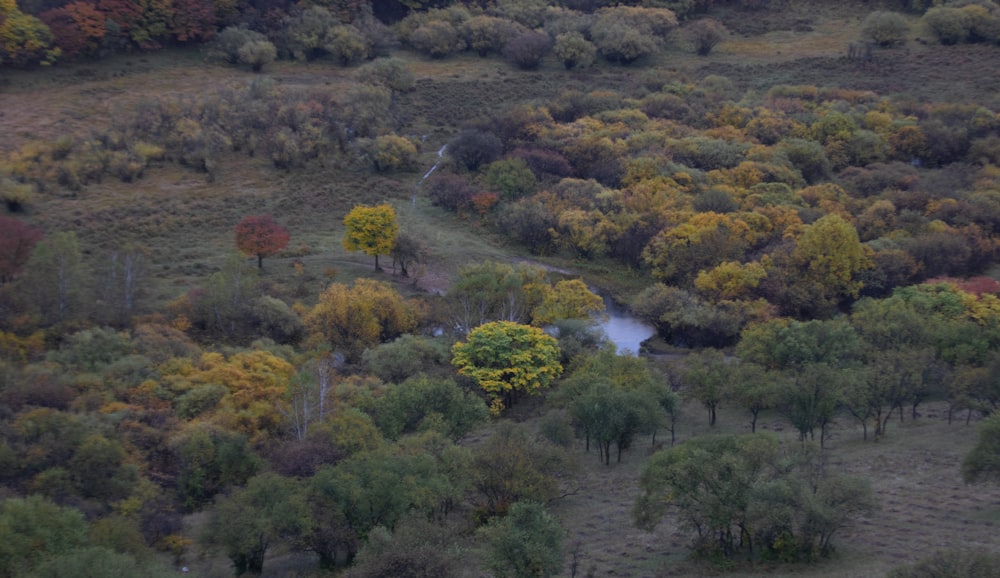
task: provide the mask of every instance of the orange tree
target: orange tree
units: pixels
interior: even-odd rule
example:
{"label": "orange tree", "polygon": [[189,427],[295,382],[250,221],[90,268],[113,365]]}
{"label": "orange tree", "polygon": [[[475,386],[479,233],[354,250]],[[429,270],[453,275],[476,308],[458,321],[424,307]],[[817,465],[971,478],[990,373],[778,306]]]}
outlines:
{"label": "orange tree", "polygon": [[379,254],[388,254],[393,249],[399,230],[394,208],[386,203],[372,207],[368,206],[356,206],[345,216],[344,221],[346,231],[342,241],[343,247],[348,251],[362,251],[366,254],[375,257],[375,269],[379,270],[378,258]]}
{"label": "orange tree", "polygon": [[507,321],[496,321],[479,326],[470,332],[466,341],[454,344],[452,364],[458,368],[460,374],[473,378],[491,398],[491,412],[496,414],[512,404],[520,392],[531,394],[548,385],[561,374],[560,353],[557,340],[538,328]]}
{"label": "orange tree", "polygon": [[246,255],[255,255],[258,259],[258,267],[262,269],[262,259],[280,252],[287,246],[290,238],[288,231],[274,220],[269,214],[248,216],[235,226],[235,238],[238,249]]}

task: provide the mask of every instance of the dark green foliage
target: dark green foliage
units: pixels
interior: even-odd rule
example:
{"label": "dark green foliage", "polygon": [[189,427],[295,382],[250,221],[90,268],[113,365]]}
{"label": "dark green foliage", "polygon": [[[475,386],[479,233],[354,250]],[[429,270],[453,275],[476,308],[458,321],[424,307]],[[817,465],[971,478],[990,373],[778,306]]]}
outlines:
{"label": "dark green foliage", "polygon": [[503,150],[503,144],[500,138],[491,132],[477,129],[465,129],[448,143],[446,153],[463,167],[471,171],[477,170],[480,166],[491,163],[501,155]]}
{"label": "dark green foliage", "polygon": [[486,168],[485,181],[490,190],[499,192],[504,200],[516,200],[529,195],[534,191],[537,183],[535,175],[528,167],[527,163],[519,158],[494,161]]}
{"label": "dark green foliage", "polygon": [[432,378],[418,375],[391,387],[376,402],[373,409],[376,422],[387,438],[396,439],[401,435],[424,430],[437,431],[453,439],[460,439],[478,426],[486,422],[488,415],[486,404],[479,396],[461,388],[452,379]]}
{"label": "dark green foliage", "polygon": [[384,86],[395,92],[407,92],[413,89],[415,84],[415,77],[403,60],[395,57],[377,59],[363,65],[358,71],[359,78],[364,82]]}
{"label": "dark green foliage", "polygon": [[727,347],[737,342],[743,329],[754,322],[766,319],[769,314],[764,302],[738,301],[723,301],[713,304],[688,291],[662,284],[655,284],[642,291],[631,304],[634,312],[654,325],[662,337],[675,345],[689,347]]}
{"label": "dark green foliage", "polygon": [[232,64],[237,64],[244,61],[241,57],[241,50],[244,46],[254,43],[269,43],[266,36],[259,32],[236,26],[230,26],[222,30],[208,46],[208,57]]}
{"label": "dark green foliage", "polygon": [[667,511],[677,512],[683,527],[695,533],[694,548],[697,553],[710,559],[729,558],[739,555],[788,562],[800,560],[813,561],[831,553],[833,535],[855,518],[873,510],[871,488],[863,480],[824,473],[816,455],[808,453],[792,456],[784,456],[775,438],[761,435],[700,437],[654,455],[641,474],[640,485],[642,492],[632,511],[639,527],[652,529]]}
{"label": "dark green foliage", "polygon": [[259,470],[261,460],[250,449],[244,436],[201,426],[195,426],[175,437],[171,444],[179,470],[177,480],[178,496],[187,510],[195,510],[205,505],[218,493],[227,487],[244,483]]}
{"label": "dark green foliage", "polygon": [[28,573],[43,560],[68,553],[87,544],[87,527],[82,513],[73,508],[61,507],[36,494],[26,498],[7,498],[0,506],[0,576],[9,577]]}
{"label": "dark green foliage", "polygon": [[564,562],[563,541],[565,533],[558,523],[539,503],[519,502],[512,505],[506,517],[494,520],[480,531],[489,545],[488,564],[498,578],[543,578],[561,573]]}
{"label": "dark green foliage", "polygon": [[358,554],[352,567],[344,574],[345,578],[381,578],[391,576],[395,578],[457,578],[463,575],[463,568],[468,568],[469,560],[454,542],[454,538],[447,532],[446,528],[418,517],[403,519],[392,532],[383,527],[379,527],[372,531],[367,541]]}
{"label": "dark green foliage", "polygon": [[440,340],[407,334],[399,337],[393,341],[365,351],[363,355],[363,360],[369,371],[387,383],[400,383],[409,378],[423,373],[432,374],[441,372],[442,368],[447,368],[450,374],[450,350],[448,344]]}
{"label": "dark green foliage", "polygon": [[713,212],[721,214],[734,212],[740,208],[737,202],[726,192],[720,189],[714,188],[705,191],[697,195],[692,201],[692,207],[699,212]]}
{"label": "dark green foliage", "polygon": [[248,480],[246,487],[237,489],[219,500],[212,512],[202,539],[206,544],[220,547],[231,560],[237,576],[247,573],[258,574],[262,572],[267,550],[272,546],[282,542],[295,543],[309,526],[308,510],[301,492],[295,481],[272,473],[265,473]]}
{"label": "dark green foliage", "polygon": [[472,486],[483,500],[481,511],[488,516],[505,513],[516,501],[531,501],[544,503],[556,497],[562,489],[560,484],[570,482],[567,473],[574,469],[568,452],[544,439],[535,438],[523,427],[504,421],[487,441],[474,452],[470,476]]}
{"label": "dark green foliage", "polygon": [[984,482],[1000,482],[1000,414],[990,417],[981,424],[979,430],[979,438],[976,445],[965,458],[962,465],[962,471],[963,477],[967,483]]}

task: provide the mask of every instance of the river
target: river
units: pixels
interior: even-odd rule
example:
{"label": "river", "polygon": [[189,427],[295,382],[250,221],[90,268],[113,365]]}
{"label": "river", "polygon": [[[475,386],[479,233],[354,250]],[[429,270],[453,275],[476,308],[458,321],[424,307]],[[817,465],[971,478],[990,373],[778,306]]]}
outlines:
{"label": "river", "polygon": [[630,314],[626,309],[608,297],[604,296],[605,311],[606,315],[601,319],[598,325],[603,331],[609,340],[615,344],[617,351],[620,355],[638,355],[642,342],[656,334],[654,327]]}

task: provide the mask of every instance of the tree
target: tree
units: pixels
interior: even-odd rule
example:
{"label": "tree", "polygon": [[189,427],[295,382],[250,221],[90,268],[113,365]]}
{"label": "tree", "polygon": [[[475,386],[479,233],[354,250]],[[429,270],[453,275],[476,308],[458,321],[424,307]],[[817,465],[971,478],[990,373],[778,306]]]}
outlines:
{"label": "tree", "polygon": [[18,9],[16,0],[5,0],[0,3],[0,65],[11,65],[19,67],[25,67],[37,64],[52,64],[60,54],[59,48],[52,48],[53,38],[51,30],[41,20]]}
{"label": "tree", "polygon": [[514,503],[521,501],[547,502],[560,494],[562,480],[567,480],[566,471],[572,470],[573,464],[565,450],[531,434],[522,426],[503,421],[487,441],[476,449],[473,455],[470,476],[474,490],[486,500],[481,509],[483,514],[490,516],[506,513]]}
{"label": "tree", "polygon": [[962,464],[962,475],[967,484],[986,481],[993,482],[1000,482],[1000,414],[995,414],[984,421],[980,427],[978,441],[971,451],[967,454]]}
{"label": "tree", "polygon": [[396,220],[395,210],[391,205],[383,204],[375,206],[356,206],[343,218],[346,231],[342,241],[343,247],[348,251],[362,251],[367,255],[375,257],[375,269],[380,270],[377,257],[381,254],[387,254],[391,252],[399,232],[399,226]]}
{"label": "tree", "polygon": [[57,233],[36,245],[27,266],[29,273],[27,281],[32,288],[31,295],[44,319],[50,323],[64,323],[78,313],[83,301],[82,291],[86,284],[81,250],[75,231]]}
{"label": "tree", "polygon": [[559,281],[549,289],[545,291],[540,304],[531,311],[532,325],[543,326],[551,324],[558,320],[571,319],[590,319],[603,313],[605,306],[602,298],[591,291],[581,279],[573,279]]}
{"label": "tree", "polygon": [[375,402],[373,410],[377,423],[387,438],[396,439],[404,434],[425,430],[436,430],[456,441],[487,420],[488,412],[482,398],[462,389],[452,379],[435,379],[420,375],[411,378],[397,385],[392,386]]}
{"label": "tree", "polygon": [[343,576],[347,578],[383,578],[389,576],[396,578],[459,578],[468,565],[459,549],[454,548],[454,537],[445,528],[421,517],[412,516],[400,522],[391,533],[386,527],[378,527],[370,533],[368,540],[362,548],[350,569]]}
{"label": "tree", "polygon": [[682,381],[686,387],[685,395],[700,402],[708,411],[709,425],[714,426],[716,422],[716,411],[719,405],[727,395],[727,389],[733,383],[732,374],[722,352],[710,349],[706,349],[701,352],[690,354],[684,362],[685,366],[682,372]]}
{"label": "tree", "polygon": [[459,277],[449,289],[446,298],[452,312],[452,319],[459,332],[467,333],[477,326],[493,321],[506,321],[525,323],[529,321],[531,312],[539,306],[546,283],[544,270],[539,267],[525,264],[511,265],[488,261],[480,264],[467,265],[460,270]]}
{"label": "tree", "polygon": [[560,353],[557,340],[538,328],[507,321],[496,321],[479,326],[470,332],[466,342],[457,342],[453,348],[452,364],[458,368],[460,374],[473,378],[492,399],[491,411],[497,415],[506,407],[510,407],[521,393],[534,394],[540,389],[546,387],[561,374],[563,368],[559,362]]}
{"label": "tree", "polygon": [[821,218],[807,228],[798,242],[792,256],[794,262],[803,272],[805,279],[812,282],[811,287],[818,292],[819,297],[836,302],[847,297],[856,298],[863,285],[858,277],[860,273],[872,267],[872,250],[860,242],[857,231],[854,226],[835,213]]}
{"label": "tree", "polygon": [[904,44],[909,31],[909,25],[905,16],[897,12],[885,11],[874,11],[867,16],[862,23],[862,34],[864,38],[884,48]]}
{"label": "tree", "polygon": [[73,508],[61,507],[38,495],[33,495],[26,498],[7,498],[0,506],[0,575],[7,576],[27,575],[34,566],[46,559],[66,553],[87,544],[87,525],[81,512]]}
{"label": "tree", "polygon": [[269,214],[244,217],[235,227],[235,238],[238,249],[245,254],[258,257],[258,268],[262,269],[262,258],[274,255],[286,248],[290,238],[288,231],[274,220]]}
{"label": "tree", "polygon": [[719,21],[709,18],[705,18],[694,21],[684,28],[688,38],[694,48],[695,52],[700,56],[707,56],[718,43],[722,41],[726,31],[725,27]]}
{"label": "tree", "polygon": [[209,544],[221,546],[232,562],[237,576],[247,573],[262,574],[266,551],[278,541],[295,542],[309,526],[309,513],[302,494],[294,480],[271,473],[264,473],[249,480],[246,486],[221,499],[212,511],[203,539]]}
{"label": "tree", "polygon": [[405,299],[389,285],[370,279],[357,279],[352,287],[337,283],[332,284],[320,295],[318,303],[305,315],[305,325],[311,333],[329,343],[336,351],[341,352],[352,362],[359,360],[364,350],[397,337],[414,329],[422,313],[418,302]]}
{"label": "tree", "polygon": [[736,404],[750,412],[751,416],[751,433],[756,433],[756,424],[761,411],[774,407],[777,402],[783,379],[777,372],[768,372],[758,365],[748,362],[739,362],[734,368],[734,374],[728,388],[728,395]]}
{"label": "tree", "polygon": [[589,68],[596,58],[597,48],[578,31],[570,31],[558,35],[555,39],[554,52],[556,56],[563,64],[566,69],[582,69]]}
{"label": "tree", "polygon": [[17,218],[0,215],[0,283],[10,282],[23,268],[28,261],[36,244],[43,236],[41,230],[25,223]]}
{"label": "tree", "polygon": [[243,43],[238,49],[238,58],[239,62],[249,65],[253,72],[260,72],[264,66],[270,64],[276,59],[277,53],[274,44],[266,40],[253,40]]}
{"label": "tree", "polygon": [[832,536],[856,516],[870,512],[873,507],[870,485],[862,479],[825,474],[816,454],[807,452],[796,456],[783,455],[777,438],[764,434],[698,437],[654,455],[646,465],[640,476],[641,493],[633,506],[633,516],[638,527],[652,530],[667,511],[678,514],[682,527],[696,532],[695,549],[706,556],[734,557],[739,554],[789,561],[801,559],[814,560],[830,553]]}
{"label": "tree", "polygon": [[481,531],[489,545],[488,564],[498,578],[542,578],[557,575],[562,569],[564,561],[563,542],[564,532],[557,521],[539,503],[527,502],[518,502],[512,506],[507,516],[494,520]]}

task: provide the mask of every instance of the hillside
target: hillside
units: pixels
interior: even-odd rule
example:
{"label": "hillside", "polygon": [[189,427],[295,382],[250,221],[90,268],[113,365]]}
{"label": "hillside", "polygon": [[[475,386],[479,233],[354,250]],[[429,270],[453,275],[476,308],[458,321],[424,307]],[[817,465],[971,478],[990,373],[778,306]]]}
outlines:
{"label": "hillside", "polygon": [[[927,3],[697,1],[609,5],[599,2],[386,3],[334,2],[275,3],[270,13],[249,2],[213,2],[215,15],[195,22],[199,2],[174,2],[171,26],[119,30],[82,44],[66,18],[86,13],[106,24],[122,14],[119,3],[39,1],[0,5],[0,31],[23,12],[49,27],[60,55],[0,45],[0,500],[0,576],[59,576],[92,567],[100,573],[231,575],[233,570],[273,576],[667,576],[874,576],[942,550],[998,564],[1000,549],[992,537],[1000,518],[994,439],[1000,396],[1000,289],[996,268],[1000,214],[1000,7],[990,1]],[[603,305],[593,290],[612,297],[658,331],[637,358],[617,356],[589,322]],[[272,215],[276,237],[253,250],[233,237],[238,223]],[[361,228],[344,221],[361,209]],[[341,241],[360,234],[360,251]]]}

